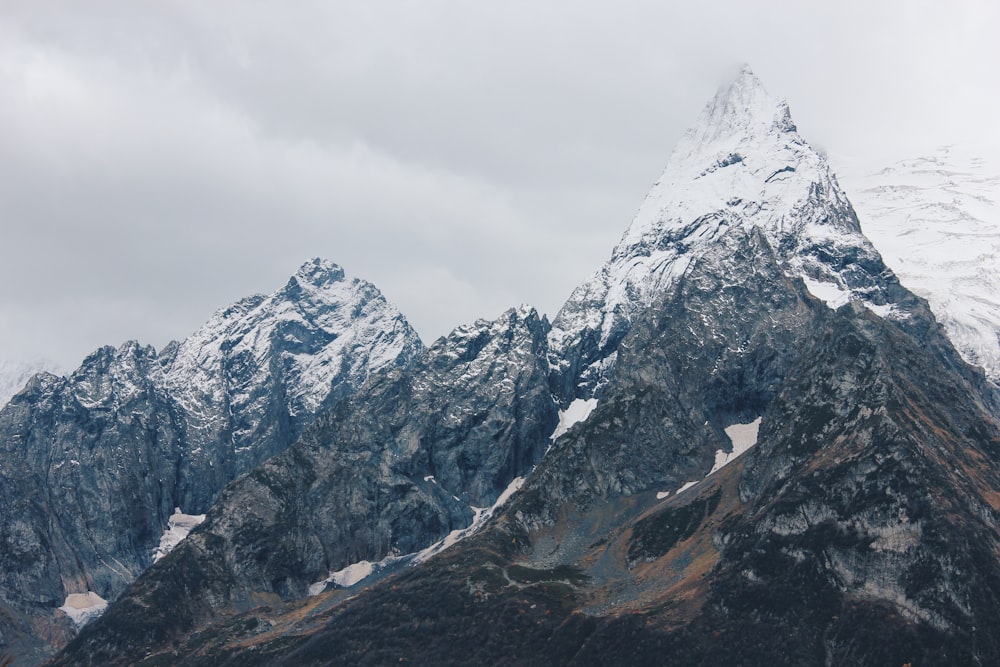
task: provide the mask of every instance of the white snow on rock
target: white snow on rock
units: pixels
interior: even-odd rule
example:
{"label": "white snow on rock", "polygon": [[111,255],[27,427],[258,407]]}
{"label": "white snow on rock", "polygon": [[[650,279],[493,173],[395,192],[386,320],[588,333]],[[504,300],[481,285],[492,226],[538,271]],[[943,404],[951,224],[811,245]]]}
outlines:
{"label": "white snow on rock", "polygon": [[586,420],[597,406],[599,400],[593,399],[576,399],[564,410],[558,411],[559,421],[553,433],[549,439],[553,441],[565,433],[573,426],[578,423],[586,421]]}
{"label": "white snow on rock", "polygon": [[364,580],[373,574],[378,572],[399,562],[409,560],[411,555],[398,556],[390,555],[380,561],[374,562],[363,560],[331,573],[327,578],[312,584],[308,587],[308,595],[313,596],[322,593],[330,583],[342,588],[347,588]]}
{"label": "white snow on rock", "polygon": [[682,493],[698,484],[698,480],[687,482],[676,490],[675,495]]}
{"label": "white snow on rock", "polygon": [[657,500],[661,500],[670,496],[672,492],[668,491],[659,491],[661,492],[657,492],[656,497]]}
{"label": "white snow on rock", "polygon": [[372,574],[374,566],[372,562],[365,560],[352,564],[345,568],[332,574],[329,581],[341,587],[348,587],[364,579]]}
{"label": "white snow on rock", "polygon": [[[412,356],[422,348],[419,338],[398,310],[369,282],[347,276],[341,267],[331,262],[317,258],[304,263],[285,286],[271,294],[251,296],[215,313],[210,320],[179,345],[162,381],[170,394],[192,415],[205,417],[209,431],[215,430],[210,420],[226,413],[219,407],[228,405],[233,412],[254,413],[253,389],[270,383],[279,368],[289,415],[314,412],[335,386],[345,383],[357,387],[372,373],[395,362],[400,355]],[[242,432],[233,433],[234,442],[241,440]]]}
{"label": "white snow on rock", "polygon": [[990,379],[1000,384],[1000,161],[983,155],[979,146],[946,146],[909,159],[858,159],[845,156],[832,157],[864,230],[901,282],[915,293],[927,299],[931,309],[964,359],[983,368]]}
{"label": "white snow on rock", "polygon": [[750,423],[744,424],[737,423],[729,426],[724,429],[731,442],[732,448],[730,452],[723,450],[717,450],[715,456],[715,463],[708,475],[712,474],[729,464],[756,444],[760,425],[762,418],[758,417]]}
{"label": "white snow on rock", "polygon": [[85,593],[68,594],[64,603],[59,609],[69,616],[78,629],[100,616],[106,611],[108,604],[101,596],[91,590]]}
{"label": "white snow on rock", "polygon": [[836,309],[850,301],[850,293],[838,284],[833,282],[821,282],[803,275],[802,279],[811,295],[823,301],[832,309]]}
{"label": "white snow on rock", "polygon": [[332,573],[325,579],[310,585],[308,591],[310,596],[319,594],[331,583],[344,588],[354,585],[371,575],[376,569],[388,564],[389,560],[395,557],[391,557],[380,562],[376,563],[365,560],[352,564],[341,570]]}
{"label": "white snow on rock", "polygon": [[205,520],[206,514],[192,515],[182,513],[180,508],[175,508],[175,512],[168,520],[168,529],[162,534],[159,546],[153,552],[153,561],[157,562],[175,548],[181,541],[187,537],[191,530]]}

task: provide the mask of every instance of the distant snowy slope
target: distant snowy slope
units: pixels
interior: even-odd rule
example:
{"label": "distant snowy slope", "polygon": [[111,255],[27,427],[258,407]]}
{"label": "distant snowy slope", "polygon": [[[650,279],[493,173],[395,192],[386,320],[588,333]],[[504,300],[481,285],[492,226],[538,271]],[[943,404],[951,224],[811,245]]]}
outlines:
{"label": "distant snowy slope", "polygon": [[37,360],[28,362],[20,361],[0,360],[0,409],[4,406],[12,397],[22,389],[31,377],[40,372],[60,373],[57,364],[48,360]]}
{"label": "distant snowy slope", "polygon": [[1000,161],[987,160],[971,147],[951,146],[940,148],[919,158],[878,162],[831,157],[859,217],[864,230],[904,285],[926,299],[965,360],[983,367],[993,382],[1000,382]]}

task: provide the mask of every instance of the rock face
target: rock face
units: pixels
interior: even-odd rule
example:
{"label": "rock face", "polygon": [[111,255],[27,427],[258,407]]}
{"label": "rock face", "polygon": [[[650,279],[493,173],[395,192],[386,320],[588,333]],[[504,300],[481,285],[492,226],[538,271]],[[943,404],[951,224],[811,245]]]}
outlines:
{"label": "rock face", "polygon": [[[860,231],[858,220],[823,159],[799,138],[786,106],[771,99],[746,68],[683,140],[610,261],[574,293],[551,327],[527,308],[457,331],[422,354],[409,369],[382,371],[309,427],[295,445],[230,484],[191,536],[134,582],[105,615],[85,629],[52,664],[454,664],[797,664],[1000,664],[1000,393],[981,371],[964,363],[923,301],[902,287]],[[464,525],[519,475],[527,478],[494,521],[436,556],[349,590],[309,588],[315,581],[349,581],[326,574],[420,548]]]}
{"label": "rock face", "polygon": [[158,382],[175,403],[182,420],[188,456],[180,463],[182,482],[177,493],[177,505],[201,514],[224,484],[287,447],[320,410],[357,389],[371,373],[390,366],[407,366],[423,346],[405,318],[368,282],[347,278],[341,268],[331,262],[315,259],[305,263],[283,288],[268,296],[251,296],[218,313],[190,338],[161,352],[164,371]]}
{"label": "rock face", "polygon": [[[39,374],[0,413],[0,600],[19,621],[8,628],[0,621],[1,638],[11,645],[24,631],[15,626],[37,623],[58,628],[58,636],[65,636],[68,620],[56,610],[70,594],[95,593],[111,601],[149,564],[175,506],[196,514],[205,511],[226,483],[286,447],[310,423],[323,403],[350,394],[374,371],[409,364],[422,347],[410,326],[369,283],[346,278],[338,266],[314,259],[303,266],[284,288],[268,296],[250,297],[219,313],[192,337],[160,353],[132,342],[95,351],[68,379]],[[30,638],[15,647],[21,654],[32,650]]]}
{"label": "rock face", "polygon": [[[548,325],[533,309],[523,307],[503,314],[499,319],[460,328],[435,343],[408,368],[377,374],[356,394],[323,416],[292,448],[230,485],[210,512],[204,526],[186,542],[188,552],[222,544],[218,554],[246,599],[253,593],[276,593],[286,598],[305,596],[309,585],[355,562],[417,552],[453,531],[470,525],[476,508],[489,507],[515,476],[524,475],[540,460],[555,422],[555,407],[547,390],[545,341]],[[226,594],[239,598],[232,588]]]}
{"label": "rock face", "polygon": [[904,285],[928,300],[930,307],[963,357],[971,364],[982,366],[992,382],[1000,384],[1000,199],[1000,165],[982,158],[977,149],[963,146],[948,146],[918,157],[872,165],[844,159],[838,169],[866,231]]}
{"label": "rock face", "polygon": [[[292,447],[236,481],[225,490],[200,527],[129,589],[113,610],[109,624],[122,634],[126,653],[151,635],[168,641],[211,619],[274,594],[288,600],[307,595],[310,585],[353,563],[416,552],[457,529],[469,526],[477,509],[490,506],[514,477],[527,474],[543,455],[556,421],[556,408],[549,393],[545,343],[549,324],[532,309],[524,307],[504,313],[498,320],[459,328],[430,347],[408,370],[394,369],[373,376],[358,392],[321,417]],[[174,599],[168,610],[159,607],[160,600]]]}

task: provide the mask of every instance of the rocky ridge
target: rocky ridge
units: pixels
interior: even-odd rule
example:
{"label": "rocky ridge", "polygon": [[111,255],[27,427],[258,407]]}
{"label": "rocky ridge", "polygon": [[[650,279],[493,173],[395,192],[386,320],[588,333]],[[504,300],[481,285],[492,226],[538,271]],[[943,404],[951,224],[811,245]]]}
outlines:
{"label": "rocky ridge", "polygon": [[[190,536],[130,588],[126,596],[112,607],[108,623],[130,638],[153,631],[160,641],[173,641],[189,629],[263,601],[276,605],[318,592],[312,585],[355,563],[414,556],[437,541],[472,524],[477,515],[493,504],[514,478],[528,474],[542,456],[556,422],[556,407],[549,394],[545,343],[549,324],[529,307],[504,312],[500,318],[458,328],[423,352],[409,369],[393,369],[374,375],[359,391],[319,418],[292,447],[232,483]],[[167,611],[160,602],[173,599]]]}

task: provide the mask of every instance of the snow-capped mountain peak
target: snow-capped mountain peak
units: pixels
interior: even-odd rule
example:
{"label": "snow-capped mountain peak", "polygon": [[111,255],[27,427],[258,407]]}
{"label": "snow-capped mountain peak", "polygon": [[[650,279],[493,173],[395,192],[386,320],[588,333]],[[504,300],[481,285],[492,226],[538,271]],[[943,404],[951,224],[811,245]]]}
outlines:
{"label": "snow-capped mountain peak", "polygon": [[296,272],[290,281],[312,285],[319,288],[345,280],[345,273],[342,267],[331,261],[316,257],[305,262]]}
{"label": "snow-capped mountain peak", "polygon": [[881,258],[861,232],[858,220],[826,161],[801,138],[785,103],[771,96],[749,68],[745,68],[708,103],[698,121],[680,139],[658,181],[653,186],[608,262],[574,292],[553,322],[549,340],[560,401],[592,397],[614,362],[616,347],[630,327],[632,318],[683,276],[689,265],[732,229],[760,230],[790,274],[803,278],[813,294],[833,307],[858,299],[883,316],[905,316],[889,302]]}
{"label": "snow-capped mountain peak", "polygon": [[790,235],[829,238],[843,234],[857,235],[861,232],[854,215],[826,215],[817,220],[801,219],[796,214],[817,194],[839,209],[850,207],[824,159],[799,136],[786,103],[771,96],[747,66],[742,69],[735,80],[706,105],[698,122],[686,131],[673,151],[664,172],[648,194],[613,256],[631,255],[644,246],[656,245],[695,223],[689,240],[695,241],[723,225],[741,224],[745,228],[760,227],[775,246]]}
{"label": "snow-capped mountain peak", "polygon": [[[418,337],[402,315],[367,281],[347,277],[342,267],[317,257],[304,263],[284,287],[269,295],[247,297],[228,308],[218,311],[204,326],[180,344],[164,378],[173,395],[194,412],[202,412],[198,405],[217,405],[225,395],[233,408],[246,408],[256,390],[280,379],[289,415],[314,412],[336,386],[345,393],[357,387],[371,373],[389,364],[404,363],[422,347]],[[240,432],[233,434],[234,445],[239,445]]]}
{"label": "snow-capped mountain peak", "polygon": [[720,88],[715,97],[705,106],[698,122],[686,131],[675,147],[673,157],[687,160],[697,152],[730,143],[734,145],[750,137],[757,137],[773,132],[795,132],[796,128],[792,121],[787,103],[771,96],[748,65],[744,65],[734,80]]}

